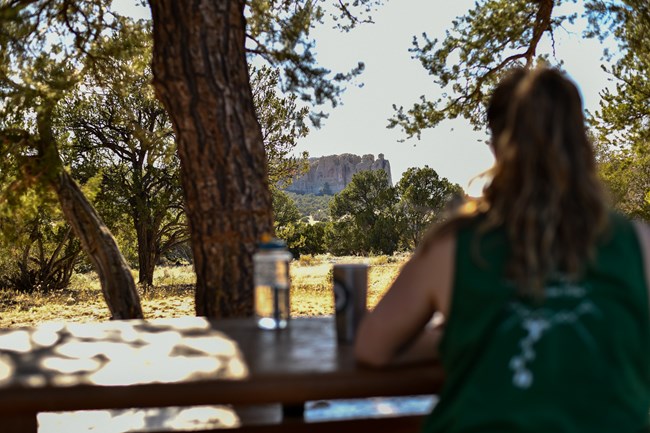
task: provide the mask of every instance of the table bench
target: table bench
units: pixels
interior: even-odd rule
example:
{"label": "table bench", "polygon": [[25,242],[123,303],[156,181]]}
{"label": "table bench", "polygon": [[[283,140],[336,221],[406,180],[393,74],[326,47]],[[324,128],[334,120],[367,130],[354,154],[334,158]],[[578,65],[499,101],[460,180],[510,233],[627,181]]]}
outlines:
{"label": "table bench", "polygon": [[[37,413],[78,410],[210,405],[274,405],[285,408],[285,414],[252,410],[248,418],[259,418],[250,425],[245,414],[242,422],[227,427],[237,427],[242,431],[335,431],[359,431],[367,427],[382,431],[417,431],[419,416],[307,423],[300,416],[300,409],[305,402],[319,400],[434,394],[439,391],[443,378],[441,366],[427,364],[403,366],[378,370],[358,367],[354,360],[351,346],[336,344],[332,317],[292,319],[288,329],[280,331],[259,330],[252,319],[210,321],[204,318],[186,317],[172,319],[115,321],[83,324],[48,323],[36,327],[0,330],[0,421],[3,432],[37,432]],[[287,416],[287,408],[293,408],[294,416]]]}

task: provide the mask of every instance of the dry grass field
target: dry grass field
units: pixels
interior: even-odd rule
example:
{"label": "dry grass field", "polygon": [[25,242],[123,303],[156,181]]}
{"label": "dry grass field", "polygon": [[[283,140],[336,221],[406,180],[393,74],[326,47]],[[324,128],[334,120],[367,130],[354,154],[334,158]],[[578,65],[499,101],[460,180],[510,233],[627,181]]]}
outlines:
{"label": "dry grass field", "polygon": [[[89,322],[109,320],[109,313],[101,294],[97,279],[91,274],[79,274],[74,276],[71,286],[65,290],[50,294],[25,294],[0,290],[0,328],[26,326],[51,321]],[[396,276],[407,256],[380,256],[367,258],[359,257],[334,257],[324,256],[304,256],[292,263],[291,268],[292,281],[291,306],[292,316],[312,316],[333,314],[333,297],[330,271],[334,263],[365,263],[370,264],[368,302],[370,309],[374,306]],[[194,276],[191,266],[183,267],[166,267],[157,269],[154,278],[154,286],[140,292],[145,318],[176,317],[194,315],[194,296],[193,292]]]}

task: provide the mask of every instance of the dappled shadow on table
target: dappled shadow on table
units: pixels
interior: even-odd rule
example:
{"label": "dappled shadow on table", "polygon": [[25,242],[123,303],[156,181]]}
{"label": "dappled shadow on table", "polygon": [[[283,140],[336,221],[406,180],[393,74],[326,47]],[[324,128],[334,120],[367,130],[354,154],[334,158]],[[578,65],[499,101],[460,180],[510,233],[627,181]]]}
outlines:
{"label": "dappled shadow on table", "polygon": [[214,331],[206,335],[210,325],[206,318],[188,317],[181,319],[162,319],[148,322],[138,321],[128,321],[85,324],[46,323],[34,328],[0,330],[0,386],[9,387],[69,386],[86,384],[103,385],[127,385],[197,380],[206,377],[226,379],[241,379],[247,377],[248,370],[236,343],[224,334]]}

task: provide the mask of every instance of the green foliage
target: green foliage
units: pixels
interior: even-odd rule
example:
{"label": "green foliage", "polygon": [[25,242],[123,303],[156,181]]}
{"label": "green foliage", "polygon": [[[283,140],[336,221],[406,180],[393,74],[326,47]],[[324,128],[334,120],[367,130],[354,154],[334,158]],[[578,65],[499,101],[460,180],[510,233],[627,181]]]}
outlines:
{"label": "green foliage", "polygon": [[[335,195],[330,204],[330,212],[333,222],[330,227],[333,232],[328,236],[328,247],[335,249],[341,249],[360,254],[391,254],[397,249],[399,241],[399,217],[396,211],[397,203],[397,190],[391,186],[386,172],[382,170],[356,172],[351,181],[340,193]],[[339,246],[333,245],[339,241]]]}
{"label": "green foliage", "polygon": [[354,175],[349,185],[332,199],[330,206],[332,221],[328,223],[325,235],[325,245],[330,253],[337,255],[367,255],[392,254],[400,248],[411,249],[415,247],[428,227],[440,218],[449,200],[464,193],[461,187],[439,177],[435,170],[425,166],[424,168],[411,168],[406,171],[396,186],[392,187],[388,181],[387,174],[382,170],[360,172]]}
{"label": "green foliage", "polygon": [[[106,1],[91,0],[64,7],[58,2],[38,0],[2,2],[0,6],[0,216],[1,225],[0,232],[0,278],[2,285],[26,292],[55,290],[66,286],[81,251],[78,242],[71,237],[70,227],[62,222],[62,214],[54,207],[55,200],[51,188],[53,180],[62,169],[54,126],[56,105],[76,86],[84,72],[83,61],[92,45],[96,43],[102,30],[108,31],[112,19],[106,11]],[[94,14],[92,23],[85,18]]]}
{"label": "green foliage", "polygon": [[[56,180],[63,172],[62,158],[71,172],[84,181],[101,175],[102,185],[95,198],[112,225],[128,234],[121,239],[132,239],[126,228],[124,214],[132,218],[139,246],[139,261],[142,270],[142,242],[146,244],[147,254],[160,255],[162,239],[171,244],[182,241],[172,233],[182,233],[183,220],[178,192],[178,163],[170,143],[172,139],[168,121],[151,95],[146,74],[149,61],[133,56],[143,48],[139,38],[145,32],[110,11],[112,0],[12,0],[0,3],[0,128],[1,155],[12,154],[2,161],[0,185],[10,193],[3,193],[2,203],[19,203],[25,195],[11,192],[32,191],[35,185],[56,186]],[[346,73],[333,73],[317,65],[314,53],[315,44],[308,34],[315,25],[326,21],[327,15],[321,1],[280,1],[250,0],[246,5],[248,43],[241,42],[241,48],[259,56],[280,71],[279,80],[282,88],[315,105],[329,101],[335,106],[346,82],[362,72],[362,63]],[[361,0],[353,2],[333,2],[335,13],[330,17],[343,31],[369,19],[366,14],[381,0]],[[275,135],[279,141],[304,134],[304,110],[295,110],[295,98],[289,98],[287,104],[274,106],[279,116],[285,108],[283,120],[295,121],[287,136]],[[312,121],[316,123],[324,114],[312,113]],[[6,160],[11,167],[5,171]]]}
{"label": "green foliage", "polygon": [[28,219],[21,219],[12,223],[13,229],[10,236],[4,239],[10,242],[0,243],[0,288],[6,288],[25,293],[40,292],[48,292],[65,288],[69,283],[75,266],[79,263],[81,250],[79,242],[71,236],[71,228],[63,222],[60,213],[49,202],[39,205],[35,214]]}
{"label": "green foliage", "polygon": [[274,216],[274,222],[276,229],[287,226],[293,223],[297,223],[301,217],[300,213],[293,199],[285,192],[276,188],[271,188]]}
{"label": "green foliage", "polygon": [[[15,224],[14,221],[28,221],[36,218],[39,212],[39,207],[46,203],[51,203],[55,199],[45,189],[34,189],[26,188],[26,182],[22,182],[19,178],[20,174],[15,173],[18,169],[18,164],[8,164],[5,170],[0,171],[0,244],[16,242],[16,238],[22,230],[20,224]],[[15,172],[10,174],[11,170]]]}
{"label": "green foliage", "polygon": [[485,123],[485,106],[492,89],[506,71],[516,66],[531,66],[541,61],[550,62],[549,53],[537,53],[538,45],[544,34],[553,39],[553,31],[567,22],[572,22],[577,16],[552,16],[564,0],[487,0],[479,2],[465,15],[454,20],[443,41],[433,40],[424,33],[420,39],[414,37],[411,52],[433,78],[435,83],[446,91],[440,99],[431,101],[424,96],[406,112],[403,107],[395,107],[396,113],[389,123],[389,127],[401,127],[408,137],[419,136],[423,129],[434,127],[447,118],[452,119],[461,116],[469,120],[479,130]]}
{"label": "green foliage", "polygon": [[615,91],[606,88],[601,94],[600,108],[591,119],[595,131],[601,176],[609,187],[616,207],[631,216],[650,221],[650,155],[650,85],[647,78],[650,74],[650,5],[647,1],[629,0],[618,2],[608,2],[599,0],[591,2],[588,7],[593,34],[602,38],[610,34],[614,36],[618,42],[621,53],[613,66],[604,69],[615,78]]}
{"label": "green foliage", "polygon": [[[60,168],[52,130],[52,112],[61,99],[77,84],[84,70],[83,61],[90,46],[97,41],[101,28],[109,29],[109,18],[105,12],[106,0],[87,1],[65,7],[57,2],[45,0],[0,2],[0,147],[3,158],[0,162],[0,173],[11,173],[11,180],[0,174],[0,182],[5,187],[0,195],[2,204],[15,209],[21,194],[36,188],[45,189],[45,185],[57,174]],[[91,23],[85,19],[86,14],[96,14]]]}
{"label": "green foliage", "polygon": [[103,178],[97,202],[98,210],[111,229],[115,230],[126,255],[140,270],[140,282],[150,284],[153,277],[154,266],[160,257],[188,238],[183,209],[183,197],[180,181],[180,163],[177,155],[171,123],[165,111],[156,98],[151,84],[152,74],[150,67],[151,49],[151,31],[149,23],[122,19],[118,31],[103,39],[101,44],[93,52],[94,69],[66,100],[66,105],[60,110],[59,129],[72,132],[70,151],[66,154],[74,174],[87,175],[94,172],[102,172]]}
{"label": "green foliage", "polygon": [[292,198],[296,205],[300,213],[304,217],[310,217],[314,220],[319,221],[329,221],[329,204],[333,197],[332,195],[297,194],[292,192],[286,192],[288,196]]}
{"label": "green foliage", "polygon": [[[432,40],[424,33],[421,38],[414,38],[412,52],[434,79],[435,83],[446,91],[439,100],[429,100],[424,96],[408,110],[398,107],[388,127],[401,127],[407,137],[419,136],[423,129],[436,126],[444,119],[462,117],[468,119],[478,130],[485,125],[485,106],[493,87],[507,70],[516,66],[530,67],[539,62],[561,66],[562,62],[555,59],[554,53],[539,52],[540,42],[545,36],[551,38],[550,46],[554,48],[554,31],[574,23],[578,14],[561,15],[562,5],[576,0],[485,0],[476,2],[474,8],[452,22],[452,26],[442,41]],[[650,182],[647,154],[650,140],[650,109],[647,102],[650,94],[650,87],[647,78],[650,73],[650,4],[645,0],[588,0],[580,4],[589,22],[585,37],[597,37],[602,41],[611,36],[619,44],[616,54],[604,49],[605,58],[616,62],[611,66],[602,66],[614,79],[616,90],[604,89],[600,109],[593,115],[592,120],[598,145],[601,175],[611,189],[618,208],[631,215],[648,219],[650,215],[647,208],[648,190]]]}
{"label": "green foliage", "polygon": [[47,116],[56,104],[76,85],[87,70],[88,51],[100,40],[102,34],[110,33],[117,22],[109,10],[110,0],[88,0],[63,3],[51,0],[16,0],[0,3],[0,106],[1,130],[5,132],[23,130],[23,147],[31,141],[37,148],[40,143],[29,140],[25,134],[40,135],[40,140],[47,140],[50,133]]}
{"label": "green foliage", "polygon": [[427,229],[432,223],[440,219],[447,204],[453,197],[465,195],[462,189],[458,184],[453,184],[445,178],[440,178],[436,171],[426,166],[422,168],[408,168],[396,186],[400,198],[399,207],[402,218],[401,232],[402,240],[407,248],[411,249],[416,247]]}
{"label": "green foliage", "polygon": [[650,222],[650,146],[618,149],[601,145],[598,152],[600,176],[607,186],[615,208],[633,218],[641,219]]}
{"label": "green foliage", "polygon": [[[339,97],[344,88],[344,84],[361,73],[365,66],[361,63],[347,73],[333,73],[329,70],[318,65],[315,53],[315,41],[310,38],[310,31],[319,24],[330,23],[344,31],[348,31],[360,23],[371,22],[370,12],[377,6],[382,4],[382,0],[357,0],[353,2],[332,1],[330,8],[323,5],[324,1],[301,0],[289,1],[249,0],[247,4],[247,30],[248,40],[246,45],[249,53],[258,56],[275,68],[281,70],[281,82],[283,90],[297,95],[303,101],[318,105],[328,101],[334,106],[338,103]],[[320,112],[313,112],[310,116],[312,122],[318,125],[324,114]]]}
{"label": "green foliage", "polygon": [[336,221],[327,222],[324,240],[327,251],[336,256],[359,255],[365,254],[366,250],[365,246],[367,243],[364,238],[364,234],[360,232],[350,217]]}
{"label": "green foliage", "polygon": [[307,107],[297,108],[296,103],[297,96],[292,94],[285,97],[281,97],[278,89],[279,71],[265,66],[260,68],[251,66],[251,84],[257,117],[262,131],[263,140],[267,158],[269,182],[270,185],[288,186],[293,178],[303,173],[308,169],[307,152],[303,152],[298,158],[291,155],[299,139],[305,137],[309,131],[304,119],[310,111]]}
{"label": "green foliage", "polygon": [[98,210],[110,228],[116,231],[118,240],[130,262],[140,269],[140,283],[151,284],[155,265],[161,256],[189,238],[183,208],[183,194],[180,182],[180,162],[177,155],[171,123],[165,111],[156,98],[151,85],[151,29],[149,23],[120,19],[117,31],[101,40],[92,50],[93,70],[66,100],[60,111],[59,126],[61,130],[72,131],[69,161],[74,173],[78,172],[82,175],[101,171],[103,179],[97,203]]}
{"label": "green foliage", "polygon": [[[6,61],[0,67],[1,155],[0,184],[5,186],[2,202],[13,206],[2,206],[0,218],[20,209],[35,209],[38,205],[34,187],[43,185],[41,173],[55,167],[38,146],[38,134],[43,131],[56,140],[57,152],[75,177],[83,183],[91,179],[101,179],[101,185],[93,191],[96,205],[132,263],[142,265],[142,256],[148,254],[159,257],[187,240],[180,187],[179,168],[171,125],[150,86],[152,78],[150,67],[151,34],[149,22],[135,23],[110,11],[108,0],[81,0],[60,5],[56,0],[18,1],[0,4],[0,53]],[[309,29],[329,19],[320,4],[296,4],[252,1],[248,4],[250,36],[254,38],[252,54],[258,54],[272,65],[251,69],[251,83],[269,161],[271,183],[286,181],[306,168],[306,153],[295,158],[291,154],[297,140],[307,134],[306,118],[309,109],[297,107],[297,95],[316,104],[329,100],[334,104],[346,81],[361,70],[335,75],[316,65]],[[377,0],[365,0],[354,5],[336,4],[340,16],[329,16],[347,30],[363,20]],[[46,99],[49,115],[38,118],[46,121],[43,128],[34,119]],[[280,85],[297,93],[282,98],[279,91]]]}
{"label": "green foliage", "polygon": [[[594,32],[602,37],[611,32],[617,39],[622,53],[613,66],[602,68],[615,78],[616,87],[613,93],[609,88],[603,91],[599,110],[595,113],[597,134],[599,142],[611,146],[632,146],[638,143],[647,142],[650,137],[650,109],[648,102],[650,87],[647,78],[650,71],[650,42],[647,36],[650,32],[650,4],[644,1],[628,0],[621,3],[611,4],[601,1],[594,2],[589,9]],[[612,20],[609,27],[597,26],[596,17],[605,14]]]}
{"label": "green foliage", "polygon": [[[419,136],[423,129],[434,127],[443,120],[464,117],[480,130],[485,124],[485,107],[492,89],[506,71],[517,66],[531,67],[538,63],[561,66],[563,61],[555,58],[554,32],[559,28],[566,30],[577,19],[578,13],[562,15],[562,6],[575,0],[484,0],[476,2],[474,8],[454,20],[442,41],[431,39],[424,33],[420,38],[414,37],[411,52],[433,78],[435,83],[446,91],[438,100],[431,100],[424,96],[409,109],[395,107],[396,113],[389,121],[389,127],[401,127],[407,137]],[[591,26],[585,33],[585,37],[598,37],[601,41],[612,35],[617,40],[622,57],[613,67],[605,69],[620,81],[617,92],[621,99],[607,91],[602,95],[606,105],[611,106],[625,101],[619,111],[624,113],[644,97],[634,102],[634,94],[621,93],[621,87],[647,91],[646,69],[650,14],[648,1],[644,0],[588,0],[580,4]],[[550,38],[552,52],[540,52],[540,42],[545,38]],[[605,50],[606,58],[611,59],[613,54]],[[622,115],[621,120],[633,117]]]}
{"label": "green foliage", "polygon": [[305,254],[311,255],[318,254],[322,254],[326,252],[325,245],[325,239],[326,223],[317,222],[313,224],[302,222],[293,222],[281,227],[276,230],[276,235],[285,241],[294,258],[298,258]]}

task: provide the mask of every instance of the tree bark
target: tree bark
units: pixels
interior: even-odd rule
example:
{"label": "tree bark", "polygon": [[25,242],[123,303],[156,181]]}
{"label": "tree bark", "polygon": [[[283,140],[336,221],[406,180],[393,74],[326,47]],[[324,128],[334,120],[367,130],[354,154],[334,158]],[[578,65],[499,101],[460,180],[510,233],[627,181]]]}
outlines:
{"label": "tree bark", "polygon": [[51,120],[56,101],[51,101],[40,107],[37,117],[37,126],[39,137],[36,144],[39,154],[37,159],[39,167],[37,171],[47,184],[55,190],[66,220],[79,240],[84,251],[93,264],[100,280],[102,292],[111,314],[111,320],[144,318],[133,278],[129,268],[112,235],[74,180],[64,169],[53,133]]}
{"label": "tree bark", "polygon": [[111,313],[111,319],[128,319],[143,318],[143,314],[133,278],[130,272],[129,268],[108,228],[103,223],[76,183],[62,167],[53,185],[56,191],[64,214],[66,219],[81,242],[83,249],[91,260],[100,279],[103,295]]}
{"label": "tree bark", "polygon": [[245,37],[244,0],[219,1],[203,0],[150,0],[153,20],[154,49],[153,56],[154,87],[172,120],[176,134],[197,278],[196,297],[196,314],[211,317],[245,317],[253,313],[253,283],[252,254],[262,233],[271,233],[273,229],[271,198],[268,187],[266,161],[260,127],[255,116],[245,51]]}
{"label": "tree bark", "polygon": [[153,231],[157,229],[147,214],[138,216],[143,220],[136,219],[136,231],[138,244],[139,284],[153,285],[153,275],[159,255],[157,252],[159,247],[159,241]]}

